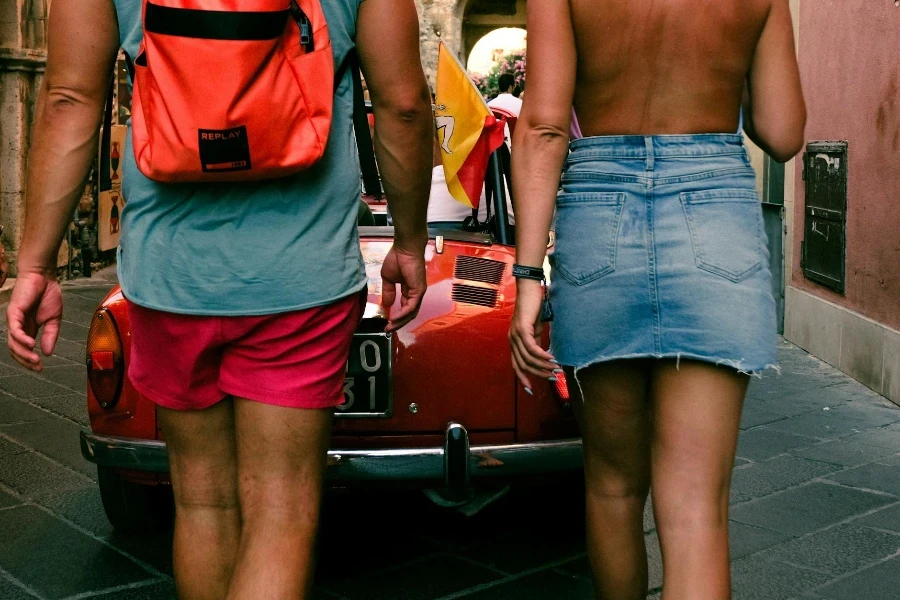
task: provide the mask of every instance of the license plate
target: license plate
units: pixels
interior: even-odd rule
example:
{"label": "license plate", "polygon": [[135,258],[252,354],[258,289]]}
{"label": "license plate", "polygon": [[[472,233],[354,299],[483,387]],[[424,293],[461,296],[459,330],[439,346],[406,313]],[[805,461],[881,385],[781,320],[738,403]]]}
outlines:
{"label": "license plate", "polygon": [[383,333],[356,333],[353,338],[344,385],[344,403],[337,407],[336,416],[346,418],[389,418],[392,414],[392,368],[391,335]]}

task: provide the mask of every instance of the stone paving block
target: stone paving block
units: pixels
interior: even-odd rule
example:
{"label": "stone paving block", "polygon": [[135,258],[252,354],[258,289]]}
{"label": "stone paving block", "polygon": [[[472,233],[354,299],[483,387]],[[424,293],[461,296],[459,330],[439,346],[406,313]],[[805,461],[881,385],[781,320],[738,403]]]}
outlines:
{"label": "stone paving block", "polygon": [[75,323],[63,320],[60,325],[59,336],[62,339],[75,342],[79,341],[83,341],[87,339],[89,328]]}
{"label": "stone paving block", "polygon": [[[419,513],[423,508],[421,495],[399,494],[376,494],[362,490],[356,495],[344,495],[328,494],[324,501],[317,550],[318,558],[316,579],[327,587],[331,583],[345,580],[349,577],[360,578],[409,562],[446,552],[447,546],[425,535],[430,533],[439,538],[443,529],[441,518],[454,522],[454,515],[437,513],[435,517],[428,518]],[[348,569],[348,547],[346,542],[353,539],[353,555],[366,558],[352,561],[352,568]],[[428,524],[427,528],[415,526],[397,527],[395,523]]]}
{"label": "stone paving block", "polygon": [[86,354],[86,340],[82,340],[75,342],[67,340],[59,339],[54,349],[54,355],[72,361],[72,365],[79,365],[86,372],[85,364]]}
{"label": "stone paving block", "polygon": [[888,465],[883,465],[876,463],[871,463],[856,468],[837,473],[828,477],[830,480],[853,487],[876,490],[900,496],[900,466]]}
{"label": "stone paving block", "polygon": [[64,291],[64,297],[70,297],[75,296],[93,301],[95,306],[101,302],[108,294],[113,287],[113,285],[103,285],[101,286],[91,286],[85,287],[79,286],[67,287]]}
{"label": "stone paving block", "polygon": [[758,498],[792,487],[833,472],[837,470],[837,466],[787,455],[777,457],[764,462],[757,463],[735,470],[732,478],[731,503],[735,504]]}
{"label": "stone paving block", "polygon": [[900,551],[900,535],[876,530],[851,523],[842,525],[784,543],[765,552],[767,557],[797,566],[819,571],[823,571],[836,576],[852,572],[891,556]]}
{"label": "stone paving block", "polygon": [[172,532],[163,530],[154,533],[135,535],[126,535],[116,532],[109,523],[102,506],[99,489],[95,484],[86,488],[55,494],[48,494],[37,497],[35,501],[58,515],[72,522],[167,576],[172,574]]}
{"label": "stone paving block", "polygon": [[96,310],[100,303],[100,300],[96,300],[92,298],[85,297],[79,294],[67,291],[64,291],[64,317],[69,309],[74,309],[83,312],[92,313]]}
{"label": "stone paving block", "polygon": [[897,600],[900,587],[900,556],[898,556],[873,566],[816,590],[815,596],[831,600]]}
{"label": "stone paving block", "polygon": [[82,429],[79,425],[58,417],[50,417],[43,420],[17,424],[0,426],[1,433],[89,477],[93,478],[96,474],[96,467],[82,457],[79,448],[79,436]]}
{"label": "stone paving block", "polygon": [[160,581],[160,582],[117,590],[95,596],[91,596],[91,600],[177,600],[176,588],[173,581]]}
{"label": "stone paving block", "polygon": [[78,531],[35,506],[25,506],[0,512],[0,564],[11,575],[46,598],[54,599],[123,585],[149,579],[149,574],[135,563],[96,540]]}
{"label": "stone paving block", "polygon": [[69,394],[73,391],[53,383],[28,374],[24,374],[16,377],[9,377],[0,379],[0,392],[22,399],[31,399],[41,397],[48,397]]}
{"label": "stone paving block", "polygon": [[70,391],[82,393],[86,393],[87,381],[87,371],[84,365],[72,365],[70,366],[52,367],[44,369],[39,376],[43,379],[51,381],[66,388]]}
{"label": "stone paving block", "polygon": [[745,406],[742,412],[740,427],[743,431],[751,428],[781,420],[787,417],[783,414],[763,409],[758,407],[752,401],[748,401]]}
{"label": "stone paving block", "polygon": [[746,525],[732,520],[729,524],[729,534],[730,556],[731,560],[735,561],[783,542],[791,538],[791,535],[762,528]]}
{"label": "stone paving block", "polygon": [[849,441],[857,441],[862,444],[872,445],[887,449],[896,453],[900,451],[900,428],[895,426],[873,429],[845,438]]}
{"label": "stone paving block", "polygon": [[5,364],[0,364],[0,378],[5,377],[20,375],[23,373],[22,367],[18,366],[14,366]]}
{"label": "stone paving block", "polygon": [[67,306],[64,299],[64,308],[63,319],[85,327],[89,327],[93,316],[93,310],[84,310],[71,306]]}
{"label": "stone paving block", "polygon": [[66,395],[31,399],[30,402],[56,414],[63,416],[80,424],[85,428],[89,428],[89,419],[87,409],[87,402],[85,394],[70,394]]}
{"label": "stone paving block", "polygon": [[[663,580],[662,559],[660,544],[656,533],[645,534],[645,546],[647,551],[648,563],[648,589],[652,590],[660,588]],[[585,555],[567,562],[561,565],[558,569],[570,574],[576,575],[590,581],[592,577],[590,564],[588,557]]]}
{"label": "stone paving block", "polygon": [[891,455],[892,450],[849,440],[852,438],[865,439],[864,435],[855,436],[829,441],[806,448],[791,451],[794,455],[810,459],[848,467],[858,466]]}
{"label": "stone paving block", "polygon": [[760,500],[734,507],[731,512],[732,519],[738,522],[798,536],[806,534],[894,502],[893,497],[825,483],[816,482],[769,496]]}
{"label": "stone paving block", "polygon": [[29,451],[27,448],[11,440],[1,437],[0,438],[0,457],[8,456],[9,455],[22,454]]}
{"label": "stone paving block", "polygon": [[[516,574],[577,555],[586,551],[583,536],[566,527],[544,527],[532,520],[528,525],[496,539],[466,548],[465,556],[474,561],[505,573]],[[539,545],[534,542],[540,540]],[[584,531],[583,525],[580,531]]]}
{"label": "stone paving block", "polygon": [[12,582],[7,580],[0,576],[0,600],[34,600],[35,597]]}
{"label": "stone paving block", "polygon": [[652,531],[656,528],[655,519],[653,512],[652,500],[652,496],[647,499],[644,507],[643,518],[643,528],[645,533]]}
{"label": "stone paving block", "polygon": [[855,402],[835,408],[830,411],[833,417],[851,420],[858,424],[861,429],[872,429],[900,422],[900,408],[883,398],[878,397],[877,401]]}
{"label": "stone paving block", "polygon": [[812,589],[829,581],[830,577],[820,573],[769,560],[761,555],[756,555],[733,563],[732,574],[733,600],[784,600]]}
{"label": "stone paving block", "polygon": [[21,505],[25,501],[18,498],[12,494],[1,489],[0,490],[0,509],[5,508]]}
{"label": "stone paving block", "polygon": [[582,578],[550,570],[545,570],[459,597],[466,600],[544,600],[552,598],[561,598],[575,600],[594,600],[592,584]]}
{"label": "stone paving block", "polygon": [[773,430],[826,440],[849,436],[871,428],[862,423],[848,417],[834,414],[835,410],[823,411],[808,413],[773,423],[765,427]]}
{"label": "stone paving block", "polygon": [[[431,600],[502,579],[503,576],[492,570],[473,564],[451,555],[438,555],[405,567],[401,574],[395,570],[385,570],[326,584],[325,589],[352,600]],[[402,585],[398,585],[398,580],[402,575]]]}
{"label": "stone paving block", "polygon": [[[0,352],[0,364],[1,364],[14,370],[18,375],[29,373],[26,369],[14,361],[7,350],[4,352]],[[45,367],[50,366],[63,366],[72,364],[72,362],[64,358],[53,356],[46,357],[42,355],[42,362]],[[2,383],[0,383],[0,390],[2,390]],[[40,355],[40,350],[37,351]]]}
{"label": "stone paving block", "polygon": [[75,472],[33,452],[28,451],[17,454],[7,454],[0,462],[0,482],[22,496],[31,497],[53,491],[63,491],[87,487],[94,484],[91,479],[79,473]]}
{"label": "stone paving block", "polygon": [[0,425],[14,423],[39,420],[48,418],[50,415],[26,402],[9,396],[0,395]]}
{"label": "stone paving block", "polygon": [[763,461],[794,449],[815,444],[816,440],[791,433],[787,433],[770,429],[768,425],[741,432],[738,441],[737,456],[754,461]]}
{"label": "stone paving block", "polygon": [[900,503],[899,503],[868,515],[852,522],[852,523],[879,529],[900,533]]}

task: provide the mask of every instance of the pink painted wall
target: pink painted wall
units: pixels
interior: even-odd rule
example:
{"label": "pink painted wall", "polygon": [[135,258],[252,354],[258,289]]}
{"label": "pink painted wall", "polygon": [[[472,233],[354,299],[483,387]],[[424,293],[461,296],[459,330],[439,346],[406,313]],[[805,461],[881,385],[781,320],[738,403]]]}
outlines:
{"label": "pink painted wall", "polygon": [[[837,294],[805,279],[802,269],[794,268],[793,285],[848,308],[896,329],[900,329],[900,9],[893,0],[801,0],[799,46],[800,67],[808,110],[806,137],[808,141],[847,140],[849,144],[846,274],[846,295]],[[794,265],[800,266],[800,242],[804,234],[804,204],[805,184],[800,175],[801,162],[797,160]]]}

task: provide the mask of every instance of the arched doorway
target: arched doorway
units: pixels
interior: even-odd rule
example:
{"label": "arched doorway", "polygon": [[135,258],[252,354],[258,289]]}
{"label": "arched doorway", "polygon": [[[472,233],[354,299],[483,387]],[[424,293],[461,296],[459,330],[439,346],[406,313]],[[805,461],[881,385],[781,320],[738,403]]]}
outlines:
{"label": "arched doorway", "polygon": [[526,48],[526,31],[521,28],[508,28],[504,27],[492,30],[475,43],[465,63],[467,68],[470,72],[486,75],[498,60],[504,55]]}
{"label": "arched doorway", "polygon": [[460,0],[457,13],[462,23],[462,32],[460,53],[462,60],[467,60],[477,42],[496,29],[505,28],[525,28],[526,22],[526,0]]}

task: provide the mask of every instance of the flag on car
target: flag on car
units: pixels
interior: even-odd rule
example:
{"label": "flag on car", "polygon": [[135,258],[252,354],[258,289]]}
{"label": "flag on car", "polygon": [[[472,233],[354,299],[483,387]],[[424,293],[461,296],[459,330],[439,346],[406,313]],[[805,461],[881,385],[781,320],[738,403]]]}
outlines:
{"label": "flag on car", "polygon": [[442,42],[439,47],[435,107],[435,121],[442,152],[442,163],[449,191],[456,200],[471,208],[478,208],[490,154],[504,143],[504,123],[496,119],[457,58]]}

